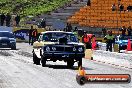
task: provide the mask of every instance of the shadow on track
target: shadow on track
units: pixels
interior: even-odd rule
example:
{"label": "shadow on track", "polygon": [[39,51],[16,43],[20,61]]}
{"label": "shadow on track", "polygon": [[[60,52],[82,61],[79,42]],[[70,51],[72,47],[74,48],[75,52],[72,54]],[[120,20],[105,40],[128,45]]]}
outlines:
{"label": "shadow on track", "polygon": [[[7,48],[0,48],[0,50],[11,50],[13,49]],[[14,50],[21,50],[18,48],[16,49]]]}
{"label": "shadow on track", "polygon": [[78,70],[78,67],[76,66],[72,67],[72,68],[66,66],[68,65],[54,65],[48,64],[44,67],[47,67],[55,69],[69,69],[74,70]]}
{"label": "shadow on track", "polygon": [[[71,67],[73,68],[67,67],[67,65],[54,65],[48,64],[44,67],[47,67],[55,69],[65,69],[78,70],[78,67],[76,66]],[[85,70],[93,70],[95,69],[84,67]]]}

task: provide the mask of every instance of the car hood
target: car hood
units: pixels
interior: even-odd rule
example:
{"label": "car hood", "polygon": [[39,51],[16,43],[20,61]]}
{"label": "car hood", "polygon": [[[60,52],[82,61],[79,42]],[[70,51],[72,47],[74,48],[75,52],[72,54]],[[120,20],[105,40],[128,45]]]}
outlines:
{"label": "car hood", "polygon": [[[59,42],[40,42],[36,41],[33,45],[34,46],[38,46],[51,45],[52,44],[59,45]],[[65,45],[78,45],[83,46],[85,44],[78,42],[80,43],[76,42],[69,42]]]}
{"label": "car hood", "polygon": [[0,40],[16,40],[14,38],[2,37],[0,37]]}

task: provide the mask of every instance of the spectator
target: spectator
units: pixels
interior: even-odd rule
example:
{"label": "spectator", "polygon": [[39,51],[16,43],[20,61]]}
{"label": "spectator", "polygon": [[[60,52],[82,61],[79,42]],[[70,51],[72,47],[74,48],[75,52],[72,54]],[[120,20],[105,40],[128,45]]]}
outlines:
{"label": "spectator", "polygon": [[103,28],[102,31],[103,36],[105,37],[106,35],[106,31],[107,33],[106,28]]}
{"label": "spectator", "polygon": [[128,36],[131,36],[131,32],[132,32],[131,26],[129,26],[127,30],[128,32]]}
{"label": "spectator", "polygon": [[120,5],[121,0],[118,0],[118,8]]}
{"label": "spectator", "polygon": [[18,14],[15,18],[16,24],[16,26],[19,26],[20,18],[20,16]]}
{"label": "spectator", "polygon": [[4,24],[5,18],[6,18],[4,14],[2,13],[0,17],[1,19],[1,26],[5,25]]}
{"label": "spectator", "polygon": [[128,5],[127,10],[128,12],[132,10],[132,5],[131,7],[129,3],[129,7]]}
{"label": "spectator", "polygon": [[126,30],[125,26],[122,26],[124,27],[119,30],[122,31],[122,36],[125,36],[126,34]]}
{"label": "spectator", "polygon": [[79,28],[75,27],[74,31],[78,31],[78,29]]}
{"label": "spectator", "polygon": [[124,11],[124,7],[122,3],[120,6],[120,11]]}
{"label": "spectator", "polygon": [[115,41],[115,39],[113,35],[112,36],[112,31],[108,31],[108,33],[104,38],[106,41],[106,51],[110,50],[108,51],[112,52],[112,45]]}
{"label": "spectator", "polygon": [[46,27],[46,23],[45,19],[42,19],[41,23],[41,27],[44,28]]}
{"label": "spectator", "polygon": [[76,26],[75,29],[73,31],[74,34],[78,36],[78,28]]}
{"label": "spectator", "polygon": [[91,6],[91,0],[88,0],[87,2],[87,6]]}
{"label": "spectator", "polygon": [[63,30],[63,31],[67,31],[65,27]]}
{"label": "spectator", "polygon": [[31,30],[30,28],[28,33],[29,35],[29,46],[31,44],[32,45],[33,38],[32,33],[34,29],[33,30],[33,26],[31,26]]}
{"label": "spectator", "polygon": [[67,24],[66,28],[68,32],[71,32],[72,31],[72,27],[71,24],[67,23]]}
{"label": "spectator", "polygon": [[114,3],[111,8],[112,8],[112,11],[115,11],[116,9],[116,7]]}
{"label": "spectator", "polygon": [[9,27],[10,27],[11,15],[8,13],[7,12],[6,19],[6,26]]}
{"label": "spectator", "polygon": [[32,42],[32,46],[33,44],[37,39],[38,35],[38,33],[37,28],[36,30],[35,28],[32,32],[32,39],[33,37]]}

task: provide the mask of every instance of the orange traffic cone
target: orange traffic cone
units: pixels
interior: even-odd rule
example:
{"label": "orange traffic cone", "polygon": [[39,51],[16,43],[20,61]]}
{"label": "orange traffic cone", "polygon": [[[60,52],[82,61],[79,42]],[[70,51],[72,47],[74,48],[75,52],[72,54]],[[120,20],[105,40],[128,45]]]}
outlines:
{"label": "orange traffic cone", "polygon": [[92,49],[95,50],[96,48],[96,38],[94,36],[92,43]]}
{"label": "orange traffic cone", "polygon": [[131,51],[132,50],[131,47],[131,43],[130,39],[128,39],[127,50],[127,51]]}
{"label": "orange traffic cone", "polygon": [[86,73],[84,69],[85,68],[79,67],[79,75],[80,75],[84,76]]}

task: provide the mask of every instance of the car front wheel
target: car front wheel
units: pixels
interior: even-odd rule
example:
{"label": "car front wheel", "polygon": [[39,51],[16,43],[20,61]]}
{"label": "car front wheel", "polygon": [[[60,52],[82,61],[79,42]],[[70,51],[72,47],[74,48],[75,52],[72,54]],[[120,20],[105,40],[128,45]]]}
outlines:
{"label": "car front wheel", "polygon": [[42,67],[45,67],[46,65],[46,60],[43,56],[41,60]]}
{"label": "car front wheel", "polygon": [[67,62],[67,66],[70,68],[72,68],[74,64],[74,59],[69,60]]}
{"label": "car front wheel", "polygon": [[33,60],[34,64],[39,65],[40,65],[40,60],[33,52]]}
{"label": "car front wheel", "polygon": [[11,48],[12,50],[16,50],[16,46],[12,46]]}

